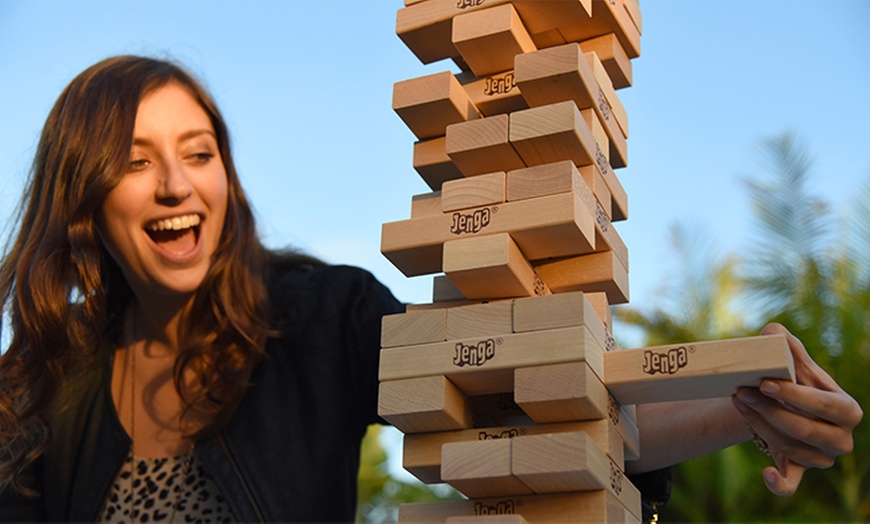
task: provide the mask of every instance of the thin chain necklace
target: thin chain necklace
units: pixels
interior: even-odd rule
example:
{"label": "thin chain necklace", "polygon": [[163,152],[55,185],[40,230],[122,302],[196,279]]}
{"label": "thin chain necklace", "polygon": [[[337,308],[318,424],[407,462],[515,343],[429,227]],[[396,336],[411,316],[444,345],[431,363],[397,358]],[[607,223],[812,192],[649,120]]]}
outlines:
{"label": "thin chain necklace", "polygon": [[[131,398],[130,427],[131,439],[129,488],[131,508],[130,509],[130,515],[131,519],[133,515],[133,510],[132,506],[135,502],[136,498],[135,488],[137,469],[137,461],[133,452],[133,443],[135,440],[136,386],[136,352],[132,344],[128,344],[127,353],[131,362],[130,370],[131,384]],[[192,438],[185,456],[185,461],[184,466],[181,471],[181,476],[176,478],[173,488],[175,499],[172,505],[172,512],[169,518],[168,522],[174,522],[178,507],[181,501],[181,496],[184,491],[183,486],[190,473],[195,447],[195,442]]]}

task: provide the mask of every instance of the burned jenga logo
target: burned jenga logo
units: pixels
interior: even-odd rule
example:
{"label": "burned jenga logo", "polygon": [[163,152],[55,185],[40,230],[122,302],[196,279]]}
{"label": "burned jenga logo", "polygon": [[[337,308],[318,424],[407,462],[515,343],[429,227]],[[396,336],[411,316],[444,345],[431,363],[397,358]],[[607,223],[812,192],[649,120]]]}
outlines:
{"label": "burned jenga logo", "polygon": [[615,339],[610,332],[607,332],[605,342],[605,352],[609,352],[618,350],[618,345]]}
{"label": "burned jenga logo", "polygon": [[478,232],[490,224],[492,210],[489,208],[483,208],[474,211],[474,213],[466,214],[455,212],[452,217],[452,222],[450,232],[454,234],[469,234]]}
{"label": "burned jenga logo", "polygon": [[545,284],[540,277],[536,275],[534,279],[534,292],[535,296],[541,296],[545,294],[547,289]]}
{"label": "burned jenga logo", "polygon": [[617,495],[621,494],[623,481],[623,472],[612,463],[610,465],[610,483],[612,491]]}
{"label": "burned jenga logo", "polygon": [[605,121],[609,121],[610,119],[611,108],[609,103],[606,98],[604,92],[599,87],[598,98],[598,106]]}
{"label": "burned jenga logo", "polygon": [[515,428],[510,428],[501,431],[497,433],[492,433],[485,431],[480,431],[478,434],[478,440],[510,439],[520,436],[521,433],[519,429]]}
{"label": "burned jenga logo", "polygon": [[456,343],[454,352],[453,363],[457,367],[472,366],[481,366],[491,359],[495,356],[496,340],[492,339],[486,339],[473,344]]}
{"label": "burned jenga logo", "polygon": [[669,350],[663,353],[659,353],[649,350],[644,352],[643,372],[650,375],[654,375],[658,373],[672,375],[676,373],[688,364],[688,357],[689,351],[685,346],[680,346]]}
{"label": "burned jenga logo", "polygon": [[506,94],[513,90],[516,86],[516,84],[514,72],[509,72],[502,75],[498,75],[484,79],[484,94],[488,96],[493,96],[502,94]]}
{"label": "burned jenga logo", "polygon": [[600,145],[596,144],[595,157],[595,161],[597,166],[603,175],[605,176],[609,174],[610,165],[607,156],[603,152]]}
{"label": "burned jenga logo", "polygon": [[620,413],[621,409],[618,403],[612,395],[608,395],[608,416],[610,420],[613,425],[618,425],[620,421]]}
{"label": "burned jenga logo", "polygon": [[604,233],[608,232],[611,222],[606,212],[601,205],[600,202],[596,202],[597,206],[596,221],[603,234]]}
{"label": "burned jenga logo", "polygon": [[466,9],[466,8],[479,6],[483,4],[485,0],[457,0],[457,8],[460,9]]}
{"label": "burned jenga logo", "polygon": [[480,502],[475,502],[474,511],[475,516],[490,515],[505,515],[514,514],[516,511],[516,502],[510,498],[506,500],[497,502],[491,505]]}

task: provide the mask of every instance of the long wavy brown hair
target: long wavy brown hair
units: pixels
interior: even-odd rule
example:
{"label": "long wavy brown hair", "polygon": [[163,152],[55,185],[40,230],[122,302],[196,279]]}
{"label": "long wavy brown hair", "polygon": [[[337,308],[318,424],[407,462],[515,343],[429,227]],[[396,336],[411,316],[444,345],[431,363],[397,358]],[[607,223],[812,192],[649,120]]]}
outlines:
{"label": "long wavy brown hair", "polygon": [[[174,366],[174,384],[188,409],[210,412],[212,422],[193,436],[202,436],[219,428],[231,415],[270,335],[266,284],[268,261],[272,256],[258,240],[253,214],[243,191],[232,158],[227,127],[211,96],[188,72],[170,61],[123,55],[101,61],[81,73],[66,87],[51,111],[44,126],[17,218],[17,231],[0,266],[0,302],[8,313],[12,336],[8,349],[0,358],[0,487],[7,484],[22,492],[28,491],[19,481],[19,473],[45,450],[51,437],[46,420],[47,411],[76,364],[96,356],[106,341],[115,342],[123,313],[133,295],[119,268],[98,239],[95,217],[104,200],[128,169],[135,119],[140,101],[148,94],[172,81],[186,88],[211,118],[228,179],[227,212],[221,240],[211,267],[182,322],[183,332],[178,334],[183,348]],[[193,395],[181,379],[186,370],[194,370],[199,380]]]}

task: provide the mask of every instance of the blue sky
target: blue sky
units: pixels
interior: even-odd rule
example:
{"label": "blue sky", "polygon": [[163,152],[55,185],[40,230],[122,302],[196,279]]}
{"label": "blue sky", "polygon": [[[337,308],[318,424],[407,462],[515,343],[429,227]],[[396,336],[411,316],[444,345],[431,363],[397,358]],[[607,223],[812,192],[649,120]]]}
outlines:
{"label": "blue sky", "polygon": [[[406,279],[378,253],[381,223],[408,218],[411,195],[428,190],[411,167],[413,136],[391,109],[392,84],[452,67],[447,62],[422,66],[395,35],[395,15],[401,0],[107,1],[0,0],[0,226],[3,230],[21,189],[43,121],[60,91],[80,70],[109,55],[128,53],[173,57],[185,64],[211,88],[230,123],[239,170],[259,216],[261,231],[268,246],[294,245],[330,261],[360,265],[376,273],[403,301],[430,302],[431,278]],[[856,187],[870,179],[870,95],[870,1],[735,1],[641,0],[644,28],[641,57],[634,61],[634,85],[619,92],[630,119],[629,168],[616,170],[630,198],[630,220],[616,225],[630,251],[632,306],[647,308],[657,303],[656,292],[679,264],[667,241],[671,224],[683,223],[713,238],[720,252],[737,252],[749,246],[749,212],[740,179],[760,171],[756,153],[759,140],[789,131],[797,134],[815,159],[813,186],[838,209],[846,209]]]}

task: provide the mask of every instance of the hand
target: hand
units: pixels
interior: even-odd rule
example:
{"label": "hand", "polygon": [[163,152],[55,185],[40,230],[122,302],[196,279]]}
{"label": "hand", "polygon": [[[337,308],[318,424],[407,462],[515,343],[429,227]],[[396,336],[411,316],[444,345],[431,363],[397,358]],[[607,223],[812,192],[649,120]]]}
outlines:
{"label": "hand", "polygon": [[740,388],[732,401],[751,428],[766,442],[777,466],[765,468],[763,474],[766,487],[775,494],[787,497],[795,492],[806,468],[830,468],[837,456],[850,453],[853,448],[852,432],[864,415],[858,403],[839,386],[809,355],[800,340],[779,324],[770,324],[762,330],[761,335],[781,333],[785,335],[794,359],[796,383],[783,380],[764,379],[758,388]]}

